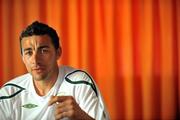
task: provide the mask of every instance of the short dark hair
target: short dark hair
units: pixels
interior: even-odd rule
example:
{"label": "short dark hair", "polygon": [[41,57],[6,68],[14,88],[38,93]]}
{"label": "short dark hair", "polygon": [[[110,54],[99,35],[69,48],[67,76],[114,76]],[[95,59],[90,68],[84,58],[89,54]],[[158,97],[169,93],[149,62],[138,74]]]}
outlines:
{"label": "short dark hair", "polygon": [[56,30],[55,30],[51,27],[46,24],[36,21],[34,21],[34,22],[25,28],[20,35],[20,41],[21,55],[22,53],[22,46],[21,42],[24,37],[27,37],[35,35],[43,35],[47,34],[51,39],[51,41],[53,45],[55,48],[56,49],[58,49],[60,47],[59,42],[59,38],[56,32]]}

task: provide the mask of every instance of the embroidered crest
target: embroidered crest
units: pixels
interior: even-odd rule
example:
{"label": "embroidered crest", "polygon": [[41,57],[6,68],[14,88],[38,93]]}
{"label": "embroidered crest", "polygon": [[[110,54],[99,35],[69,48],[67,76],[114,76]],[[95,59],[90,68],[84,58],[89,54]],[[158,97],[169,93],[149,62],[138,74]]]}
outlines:
{"label": "embroidered crest", "polygon": [[26,104],[22,106],[22,107],[30,109],[37,107],[39,106],[34,104],[28,103],[30,104]]}

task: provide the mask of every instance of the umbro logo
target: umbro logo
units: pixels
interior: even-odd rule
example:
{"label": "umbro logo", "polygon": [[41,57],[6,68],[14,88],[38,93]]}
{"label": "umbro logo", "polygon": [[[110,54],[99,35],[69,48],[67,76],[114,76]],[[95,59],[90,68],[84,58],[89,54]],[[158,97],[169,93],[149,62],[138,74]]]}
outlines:
{"label": "umbro logo", "polygon": [[29,109],[31,109],[39,106],[31,103],[29,103],[22,106],[23,107]]}

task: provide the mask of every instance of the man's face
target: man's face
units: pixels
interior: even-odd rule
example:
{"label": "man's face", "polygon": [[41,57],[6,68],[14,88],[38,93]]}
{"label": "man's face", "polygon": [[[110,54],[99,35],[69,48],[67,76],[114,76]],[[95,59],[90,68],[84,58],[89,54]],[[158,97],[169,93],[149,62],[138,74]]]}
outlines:
{"label": "man's face", "polygon": [[59,50],[61,49],[56,50],[51,41],[51,38],[47,35],[37,35],[39,36],[34,35],[33,36],[25,37],[23,38],[21,42],[22,48],[22,55],[24,63],[28,71],[28,72],[32,74],[34,80],[48,80],[54,77],[57,73],[57,67],[58,69],[57,61],[60,56],[61,51]]}

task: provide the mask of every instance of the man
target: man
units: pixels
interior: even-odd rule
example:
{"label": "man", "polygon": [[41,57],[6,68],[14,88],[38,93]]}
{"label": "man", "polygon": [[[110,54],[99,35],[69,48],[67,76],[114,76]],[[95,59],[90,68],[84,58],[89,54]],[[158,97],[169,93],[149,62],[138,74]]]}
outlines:
{"label": "man", "polygon": [[36,21],[30,25],[21,33],[20,38],[20,43],[22,58],[25,65],[29,73],[18,77],[10,81],[3,86],[0,91],[0,120],[52,120],[56,119],[87,120],[108,120],[109,117],[104,104],[100,93],[96,85],[91,77],[85,72],[81,70],[77,70],[73,68],[66,66],[58,66],[57,60],[61,57],[61,48],[59,44],[59,39],[57,34],[55,30],[47,25]]}

